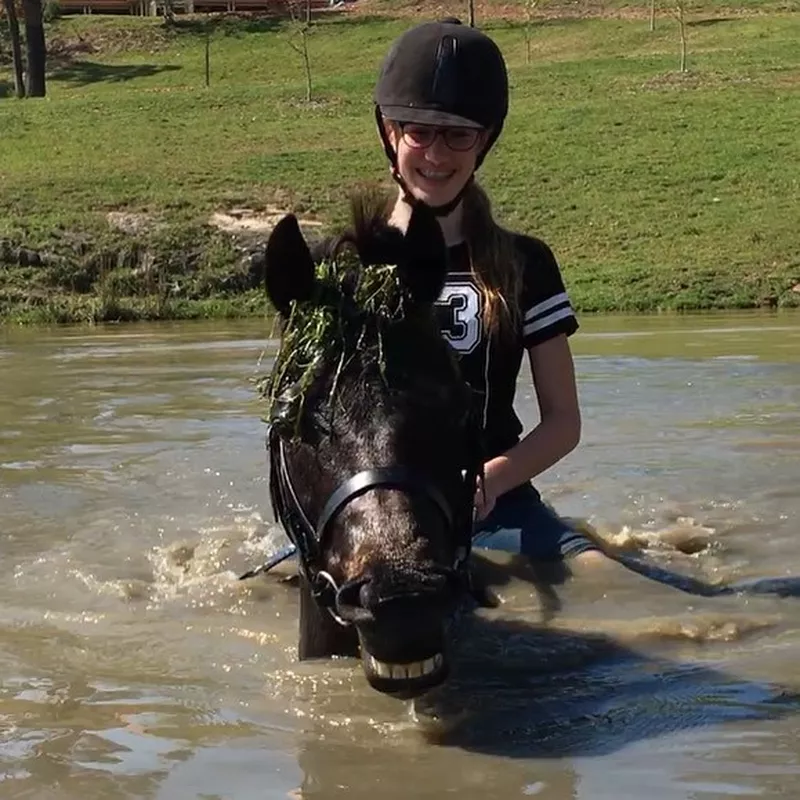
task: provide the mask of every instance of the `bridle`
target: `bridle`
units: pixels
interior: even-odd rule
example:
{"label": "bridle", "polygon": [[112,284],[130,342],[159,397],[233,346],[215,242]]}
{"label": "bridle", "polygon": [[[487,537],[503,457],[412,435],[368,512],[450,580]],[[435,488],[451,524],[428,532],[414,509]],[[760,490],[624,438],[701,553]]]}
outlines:
{"label": "bridle", "polygon": [[301,503],[287,463],[285,443],[278,427],[271,425],[266,436],[270,470],[269,487],[271,503],[276,520],[280,522],[291,542],[291,548],[286,548],[264,565],[240,577],[245,578],[267,571],[290,555],[297,554],[300,569],[317,604],[328,611],[342,626],[350,625],[337,612],[337,595],[340,588],[325,567],[325,551],[334,522],[347,505],[358,497],[374,489],[394,489],[411,495],[425,498],[439,513],[455,545],[454,563],[448,572],[465,591],[469,585],[467,564],[471,550],[474,494],[483,470],[482,450],[479,437],[470,429],[468,439],[474,440],[474,445],[467,448],[467,463],[463,469],[458,501],[453,505],[433,482],[421,477],[405,465],[396,465],[372,468],[360,471],[343,481],[329,496],[316,521],[312,522]]}
{"label": "bridle", "polygon": [[[290,542],[263,565],[239,577],[244,579],[266,572],[292,555],[298,555],[299,568],[318,606],[328,610],[341,625],[351,625],[338,613],[341,590],[351,584],[340,587],[326,568],[325,558],[331,531],[336,520],[349,503],[367,492],[377,489],[390,489],[425,499],[441,516],[454,548],[453,564],[440,570],[456,582],[459,590],[469,591],[469,572],[467,567],[472,543],[475,492],[483,477],[484,450],[483,446],[484,414],[477,414],[477,404],[470,402],[466,411],[462,429],[463,459],[459,484],[453,500],[434,482],[407,465],[399,464],[370,467],[348,477],[331,492],[316,520],[312,520],[302,504],[287,462],[285,436],[291,436],[279,414],[270,421],[266,441],[270,468],[269,487],[271,503],[275,518],[282,526]],[[384,254],[373,253],[366,261],[359,250],[362,263],[381,263]],[[353,241],[343,237],[331,250],[335,258],[340,247]],[[348,296],[339,299],[357,315],[361,315]]]}

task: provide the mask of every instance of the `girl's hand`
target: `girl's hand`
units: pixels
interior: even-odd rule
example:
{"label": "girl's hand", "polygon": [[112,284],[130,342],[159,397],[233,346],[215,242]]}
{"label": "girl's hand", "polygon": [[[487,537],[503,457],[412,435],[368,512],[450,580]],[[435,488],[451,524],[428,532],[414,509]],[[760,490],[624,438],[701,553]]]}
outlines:
{"label": "girl's hand", "polygon": [[487,484],[479,475],[476,482],[476,491],[474,501],[474,517],[476,521],[484,520],[491,512],[495,505],[496,497]]}

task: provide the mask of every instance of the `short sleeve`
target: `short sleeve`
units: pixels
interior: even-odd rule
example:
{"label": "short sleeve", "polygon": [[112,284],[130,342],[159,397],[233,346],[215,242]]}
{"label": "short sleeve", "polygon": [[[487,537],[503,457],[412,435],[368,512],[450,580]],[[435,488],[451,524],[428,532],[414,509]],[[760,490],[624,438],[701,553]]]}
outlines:
{"label": "short sleeve", "polygon": [[561,334],[572,335],[579,327],[578,321],[565,288],[558,263],[550,248],[543,241],[527,236],[517,236],[516,243],[518,252],[522,259],[522,290],[520,296],[520,307],[522,318],[522,341],[526,349],[544,342]]}

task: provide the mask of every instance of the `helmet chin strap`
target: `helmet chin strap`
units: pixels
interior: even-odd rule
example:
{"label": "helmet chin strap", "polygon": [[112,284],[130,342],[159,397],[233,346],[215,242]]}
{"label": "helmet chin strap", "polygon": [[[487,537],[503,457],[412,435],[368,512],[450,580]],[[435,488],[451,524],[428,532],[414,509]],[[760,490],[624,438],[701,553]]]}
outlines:
{"label": "helmet chin strap", "polygon": [[[436,217],[446,217],[456,209],[474,180],[474,174],[469,177],[465,184],[455,197],[445,204],[435,206],[427,204]],[[414,196],[401,176],[396,166],[393,164],[391,173],[394,180],[401,188],[403,195],[403,199],[409,206],[413,207],[421,202],[418,198]]]}

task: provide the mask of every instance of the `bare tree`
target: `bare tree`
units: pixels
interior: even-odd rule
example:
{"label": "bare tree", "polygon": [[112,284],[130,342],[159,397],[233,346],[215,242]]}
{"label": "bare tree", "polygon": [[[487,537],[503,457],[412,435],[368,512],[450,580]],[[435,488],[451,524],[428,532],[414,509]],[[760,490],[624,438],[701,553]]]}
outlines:
{"label": "bare tree", "polygon": [[655,31],[656,9],[656,0],[650,0],[650,5],[649,29],[652,33]]}
{"label": "bare tree", "polygon": [[28,97],[44,97],[46,93],[46,47],[41,0],[22,0],[22,4],[25,22],[27,66],[26,89]]}
{"label": "bare tree", "polygon": [[474,0],[468,0],[468,23],[470,27],[475,27],[475,7]]}
{"label": "bare tree", "polygon": [[3,5],[7,19],[12,53],[12,57],[15,87],[15,93],[18,98],[25,98],[25,88],[23,74],[23,68],[22,52],[18,19],[16,11],[15,0],[3,0]]}
{"label": "bare tree", "polygon": [[525,22],[524,29],[526,49],[526,63],[530,64],[531,60],[532,23],[533,24],[534,13],[538,5],[539,0],[525,0]]}
{"label": "bare tree", "polygon": [[299,54],[302,60],[306,79],[306,88],[305,99],[306,103],[310,103],[312,98],[312,77],[308,43],[308,38],[312,28],[311,17],[311,0],[286,0],[291,20],[291,27],[289,37],[289,44],[292,49]]}
{"label": "bare tree", "polygon": [[680,47],[680,72],[683,73],[687,72],[687,50],[686,27],[686,12],[687,0],[675,0],[675,4],[673,13],[677,20],[679,25]]}

